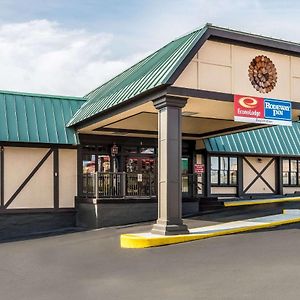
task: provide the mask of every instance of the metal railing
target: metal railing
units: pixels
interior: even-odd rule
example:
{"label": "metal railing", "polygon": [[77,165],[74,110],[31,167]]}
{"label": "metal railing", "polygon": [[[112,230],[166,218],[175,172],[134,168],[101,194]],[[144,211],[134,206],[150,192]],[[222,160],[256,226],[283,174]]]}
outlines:
{"label": "metal railing", "polygon": [[83,174],[83,183],[82,188],[83,196],[99,198],[114,198],[137,197],[152,197],[156,196],[156,180],[154,174],[146,174],[130,173],[122,172],[114,173],[110,172],[108,173],[97,172],[93,173]]}
{"label": "metal railing", "polygon": [[156,177],[151,173],[145,174],[129,173],[125,173],[126,175],[126,196],[147,196],[151,197],[156,196]]}
{"label": "metal railing", "polygon": [[[152,173],[130,173],[122,172],[114,173],[110,172],[108,173],[97,172],[84,174],[83,173],[82,196],[96,198],[107,198],[146,197],[150,198],[156,196],[157,192],[157,183],[156,176]],[[182,192],[184,197],[191,198],[200,196],[203,192],[203,184],[200,176],[196,174],[187,174],[182,176]]]}

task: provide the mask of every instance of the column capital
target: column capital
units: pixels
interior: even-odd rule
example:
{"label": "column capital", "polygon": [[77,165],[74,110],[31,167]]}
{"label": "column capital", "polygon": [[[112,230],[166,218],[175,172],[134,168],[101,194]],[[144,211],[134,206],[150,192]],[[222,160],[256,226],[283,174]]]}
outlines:
{"label": "column capital", "polygon": [[182,108],[186,105],[187,101],[188,98],[183,97],[169,96],[168,95],[157,99],[153,101],[153,103],[156,109],[161,109],[165,107],[175,107]]}

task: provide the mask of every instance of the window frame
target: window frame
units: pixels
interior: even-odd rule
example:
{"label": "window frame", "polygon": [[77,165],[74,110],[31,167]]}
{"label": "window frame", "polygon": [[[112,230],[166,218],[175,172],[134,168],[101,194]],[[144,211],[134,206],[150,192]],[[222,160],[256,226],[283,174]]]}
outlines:
{"label": "window frame", "polygon": [[[300,172],[299,163],[300,165],[300,159],[294,158],[283,158],[282,161],[281,180],[283,187],[295,187],[300,186],[300,182],[299,178]],[[296,161],[297,170],[295,171],[292,170],[292,161]],[[284,171],[283,165],[284,167],[284,161],[288,161],[288,171]],[[288,173],[288,178],[287,176],[288,182],[289,183],[284,183],[284,178],[283,174],[286,173]],[[296,182],[294,183],[292,183],[292,174],[296,174]]]}
{"label": "window frame", "polygon": [[[237,187],[238,185],[238,176],[239,176],[238,172],[239,168],[238,167],[239,161],[237,156],[221,155],[213,155],[209,157],[210,163],[210,171],[209,175],[210,177],[210,185],[213,187]],[[218,159],[218,170],[212,169],[211,162],[213,157],[219,158]],[[212,176],[212,171],[217,171],[217,183],[213,183],[211,182]],[[232,158],[236,158],[236,170],[231,169],[231,165],[230,162]],[[226,172],[227,182],[225,183],[221,183],[221,175],[224,171]],[[233,170],[236,174],[236,182],[232,184],[231,181],[231,173]],[[227,169],[221,170],[221,165],[223,165],[221,162],[225,157],[226,161],[225,165],[227,165]]]}

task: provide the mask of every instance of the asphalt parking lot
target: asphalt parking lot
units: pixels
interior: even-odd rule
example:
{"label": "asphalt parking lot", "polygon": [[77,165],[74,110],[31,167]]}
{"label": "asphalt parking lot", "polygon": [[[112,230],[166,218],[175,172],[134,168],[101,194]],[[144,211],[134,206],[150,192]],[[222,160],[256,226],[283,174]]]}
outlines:
{"label": "asphalt parking lot", "polygon": [[[119,235],[123,233],[141,231],[151,228],[149,224],[130,227],[108,228],[95,231],[73,233],[62,235],[0,244],[0,276],[1,300],[28,299],[28,300],[60,299],[84,300],[95,299],[107,300],[128,299],[235,299],[299,299],[300,293],[300,225],[292,225],[266,231],[260,231],[220,237],[163,247],[146,249],[119,249]],[[188,222],[191,227],[196,220],[189,220]],[[211,220],[205,223],[212,224]]]}

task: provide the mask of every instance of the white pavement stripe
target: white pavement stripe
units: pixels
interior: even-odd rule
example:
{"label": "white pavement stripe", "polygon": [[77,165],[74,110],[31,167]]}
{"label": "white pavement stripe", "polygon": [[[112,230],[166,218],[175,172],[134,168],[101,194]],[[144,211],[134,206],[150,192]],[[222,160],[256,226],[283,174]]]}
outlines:
{"label": "white pavement stripe", "polygon": [[[276,223],[284,221],[285,222],[287,221],[298,220],[300,216],[300,209],[289,209],[283,211],[283,214],[272,215],[263,217],[243,220],[230,222],[214,225],[189,229],[190,234],[207,234],[218,231],[220,232],[235,229],[239,229],[251,227],[256,226],[267,225],[271,225],[272,223]],[[151,238],[164,237],[164,236],[153,234],[150,232],[143,233],[138,233],[133,236],[140,237]]]}
{"label": "white pavement stripe", "polygon": [[238,221],[226,223],[218,225],[215,225],[198,228],[189,229],[190,233],[196,234],[199,233],[208,233],[211,231],[221,231],[239,228],[246,227],[250,227],[256,225],[260,225],[267,224],[266,222],[262,222],[246,220],[244,221]]}

